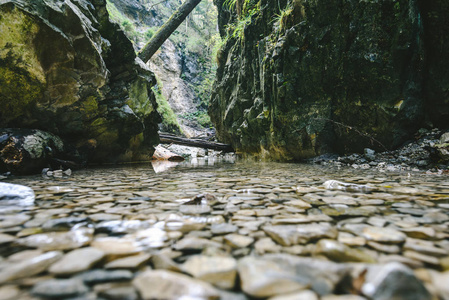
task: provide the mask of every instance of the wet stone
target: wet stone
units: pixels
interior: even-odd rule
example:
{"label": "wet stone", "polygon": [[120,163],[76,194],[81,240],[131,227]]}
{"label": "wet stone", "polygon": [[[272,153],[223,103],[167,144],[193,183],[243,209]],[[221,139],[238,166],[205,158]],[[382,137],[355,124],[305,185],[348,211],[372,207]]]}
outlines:
{"label": "wet stone", "polygon": [[54,264],[49,268],[49,272],[56,275],[68,275],[84,271],[90,268],[103,258],[106,254],[104,252],[95,248],[88,247],[74,250],[66,254],[61,260]]}
{"label": "wet stone", "polygon": [[29,220],[31,219],[31,217],[27,215],[23,214],[19,214],[15,215],[0,215],[0,228],[7,228],[16,226],[21,225],[25,223]]}
{"label": "wet stone", "polygon": [[368,240],[383,243],[400,243],[404,242],[406,238],[405,234],[396,230],[389,228],[369,227],[365,227],[362,232],[362,236]]}
{"label": "wet stone", "polygon": [[275,253],[280,252],[281,248],[282,247],[275,243],[272,239],[267,237],[267,238],[258,239],[254,246],[255,249],[257,254],[261,255],[267,253]]}
{"label": "wet stone", "polygon": [[333,240],[321,239],[317,244],[315,248],[315,253],[323,255],[334,261],[341,262],[361,262],[372,263],[377,262],[375,258],[365,251],[351,248],[345,245]]}
{"label": "wet stone", "polygon": [[121,234],[131,233],[135,232],[139,230],[148,228],[151,226],[150,222],[143,221],[137,220],[114,220],[112,221],[104,221],[99,223],[95,226],[96,232],[103,233],[107,233],[116,235]]}
{"label": "wet stone", "polygon": [[108,284],[95,285],[95,290],[97,291],[99,296],[109,300],[138,300],[139,297],[135,288],[129,284],[112,283],[112,284],[108,283]]}
{"label": "wet stone", "polygon": [[257,297],[267,297],[282,294],[292,293],[309,287],[315,292],[320,295],[326,295],[331,293],[335,287],[349,271],[348,267],[331,262],[308,258],[303,258],[285,254],[268,254],[259,258],[251,257],[246,257],[239,261],[238,269],[242,284],[242,288],[247,294]]}
{"label": "wet stone", "polygon": [[12,264],[0,270],[0,283],[2,283],[13,280],[27,277],[39,274],[45,271],[50,266],[57,261],[63,256],[62,252],[56,251],[52,251],[21,261],[15,264]]}
{"label": "wet stone", "polygon": [[365,278],[365,282],[362,287],[363,294],[370,298],[383,300],[392,299],[423,300],[433,299],[421,281],[418,280],[410,269],[399,263],[391,263],[383,266],[373,266],[369,268]]}
{"label": "wet stone", "polygon": [[214,257],[206,256],[200,255],[202,256],[194,256],[188,259],[183,265],[183,270],[196,278],[212,284],[217,287],[223,289],[233,289],[236,281],[237,269],[237,263],[235,259],[231,257],[218,256]]}
{"label": "wet stone", "polygon": [[353,236],[355,235],[345,232],[339,232],[338,235],[338,240],[339,242],[349,246],[364,246],[366,243],[366,239],[362,237],[358,236]]}
{"label": "wet stone", "polygon": [[446,214],[442,212],[436,211],[438,212],[432,212],[424,214],[422,219],[425,220],[426,223],[441,223],[449,221],[449,215]]}
{"label": "wet stone", "polygon": [[42,228],[45,230],[51,231],[55,231],[62,230],[60,231],[68,230],[78,223],[86,222],[88,219],[85,217],[66,217],[68,218],[63,218],[53,219],[49,220],[42,224]]}
{"label": "wet stone", "polygon": [[254,212],[257,217],[269,217],[274,216],[280,213],[279,212],[279,211],[271,209],[267,209],[265,208],[263,209],[255,209]]}
{"label": "wet stone", "polygon": [[332,221],[332,218],[326,215],[322,214],[318,215],[311,215],[307,216],[301,215],[294,215],[283,217],[274,218],[271,223],[274,225],[278,225],[299,224],[307,223],[322,222],[328,222]]}
{"label": "wet stone", "polygon": [[449,298],[449,284],[448,286],[449,278],[449,273],[448,271],[440,273],[441,272],[431,272],[432,283],[437,291],[437,293],[440,297],[440,298],[445,300]]}
{"label": "wet stone", "polygon": [[229,245],[234,248],[243,248],[247,247],[253,243],[254,241],[254,239],[250,237],[237,234],[229,234],[225,236],[224,237],[224,241]]}
{"label": "wet stone", "polygon": [[384,254],[386,255],[380,255],[378,260],[380,264],[386,264],[395,262],[396,263],[400,263],[410,268],[415,269],[422,268],[425,266],[422,262],[399,255],[390,255]]}
{"label": "wet stone", "polygon": [[370,186],[343,182],[338,181],[334,180],[331,180],[324,182],[323,185],[326,189],[333,190],[341,190],[351,192],[370,192],[374,190],[374,188]]}
{"label": "wet stone", "polygon": [[122,217],[120,215],[114,214],[100,213],[96,213],[98,214],[93,214],[89,215],[89,217],[92,221],[96,222],[109,221],[116,220],[120,220]]}
{"label": "wet stone", "polygon": [[224,223],[220,224],[214,224],[211,226],[211,230],[212,234],[217,235],[221,235],[225,234],[232,233],[236,232],[238,229],[239,228],[235,225],[228,223]]}
{"label": "wet stone", "polygon": [[417,216],[423,216],[426,212],[420,209],[416,208],[397,208],[396,210],[401,213],[404,214],[412,215]]}
{"label": "wet stone", "polygon": [[10,262],[20,262],[22,261],[31,259],[43,254],[43,251],[39,250],[26,250],[15,253],[9,256],[7,260]]}
{"label": "wet stone", "polygon": [[333,239],[337,238],[337,230],[327,223],[321,224],[305,224],[296,226],[294,225],[282,225],[266,226],[262,228],[272,239],[278,243],[283,246],[289,246],[299,244],[304,244],[311,240],[315,239],[328,238]]}
{"label": "wet stone", "polygon": [[52,279],[46,281],[40,282],[35,285],[31,291],[33,295],[46,298],[57,299],[80,296],[88,292],[89,290],[83,283],[80,279]]}
{"label": "wet stone", "polygon": [[292,273],[282,269],[280,266],[273,262],[261,260],[251,257],[246,257],[239,261],[238,268],[242,290],[247,294],[254,297],[266,297],[295,292],[306,288],[307,284],[297,282],[294,277],[296,277]]}
{"label": "wet stone", "polygon": [[128,235],[127,238],[131,240],[136,240],[142,248],[146,249],[153,248],[159,248],[165,245],[165,242],[170,238],[170,234],[174,234],[180,238],[181,234],[167,232],[159,228],[153,227],[155,228],[150,228],[143,230],[138,231],[135,233]]}
{"label": "wet stone", "polygon": [[416,227],[414,228],[405,228],[401,229],[401,231],[410,237],[420,239],[434,239],[436,234],[434,229],[430,227]]}
{"label": "wet stone", "polygon": [[56,232],[37,234],[18,239],[16,243],[29,247],[34,248],[38,248],[45,251],[60,250],[69,250],[81,247],[86,245],[90,243],[92,239],[93,229],[85,228],[78,229],[66,232]]}
{"label": "wet stone", "polygon": [[182,267],[173,260],[169,255],[162,253],[157,253],[152,255],[151,260],[152,264],[155,269],[160,269],[183,273]]}
{"label": "wet stone", "polygon": [[149,254],[143,253],[145,254],[136,255],[114,260],[105,265],[106,270],[107,269],[136,269],[138,268],[147,262],[151,257],[151,255]]}
{"label": "wet stone", "polygon": [[168,219],[165,220],[165,224],[164,229],[168,231],[179,231],[185,233],[192,231],[195,231],[200,230],[206,227],[207,226],[207,222],[197,222],[194,218],[193,220],[191,219],[183,218],[179,216],[175,215],[170,215]]}
{"label": "wet stone", "polygon": [[313,291],[307,290],[303,290],[305,291],[301,291],[282,295],[271,297],[267,300],[319,300],[318,296]]}
{"label": "wet stone", "polygon": [[365,217],[371,216],[377,213],[378,209],[375,207],[371,207],[367,206],[363,207],[351,207],[346,205],[340,204],[333,204],[335,205],[324,207],[320,207],[320,210],[325,214],[329,216],[333,216],[337,217],[342,216],[367,216]]}
{"label": "wet stone", "polygon": [[369,224],[376,227],[383,227],[389,222],[383,218],[374,217],[370,217],[367,222]]}
{"label": "wet stone", "polygon": [[11,242],[15,240],[16,238],[16,237],[11,235],[0,233],[0,245],[6,244]]}
{"label": "wet stone", "polygon": [[11,285],[6,285],[1,287],[0,288],[0,300],[12,300],[19,299],[20,291],[20,290],[17,286]]}
{"label": "wet stone", "polygon": [[401,249],[399,246],[395,245],[388,245],[379,243],[372,241],[370,241],[366,244],[369,246],[374,249],[378,251],[387,253],[394,254],[400,253]]}
{"label": "wet stone", "polygon": [[2,182],[0,182],[0,206],[10,205],[25,206],[34,205],[35,196],[34,192],[31,188],[21,185],[13,184]]}
{"label": "wet stone", "polygon": [[147,271],[140,274],[133,280],[133,284],[139,292],[143,300],[158,299],[180,299],[184,298],[189,299],[200,299],[209,300],[218,299],[219,295],[218,291],[209,284],[182,274],[172,272],[163,270],[156,270],[152,271]]}
{"label": "wet stone", "polygon": [[132,255],[138,253],[142,251],[142,247],[134,239],[123,237],[124,238],[112,237],[105,237],[103,238],[98,238],[94,240],[91,244],[91,246],[100,250],[104,252],[108,256],[125,256]]}
{"label": "wet stone", "polygon": [[339,196],[335,197],[323,197],[323,201],[327,204],[340,204],[350,206],[357,206],[358,204],[358,202],[354,199],[356,198],[342,196]]}
{"label": "wet stone", "polygon": [[124,281],[130,281],[133,277],[133,273],[128,270],[112,270],[94,269],[96,270],[91,270],[81,274],[78,277],[85,283],[91,285],[101,283],[111,282]]}
{"label": "wet stone", "polygon": [[201,238],[191,237],[187,237],[175,243],[174,248],[176,250],[182,251],[189,250],[198,250],[198,251],[202,250],[207,247],[214,247],[219,248],[221,247],[221,243],[219,243],[205,239]]}
{"label": "wet stone", "polygon": [[309,203],[305,201],[298,199],[293,199],[295,200],[290,200],[286,202],[283,203],[284,205],[291,206],[302,209],[308,209],[312,207],[313,206]]}
{"label": "wet stone", "polygon": [[361,296],[355,295],[328,295],[323,297],[322,296],[321,300],[367,300],[367,298]]}
{"label": "wet stone", "polygon": [[[4,285],[20,293],[14,299],[37,299],[37,295],[29,295],[32,287],[48,280],[70,277],[81,281],[90,290],[66,296],[49,296],[38,298],[71,299],[142,299],[144,289],[148,299],[208,299],[239,300],[262,298],[272,300],[309,299],[408,299],[409,292],[404,290],[416,280],[432,294],[433,299],[444,299],[446,277],[442,271],[449,269],[449,219],[447,202],[449,187],[445,174],[428,174],[412,171],[388,174],[373,168],[368,171],[332,167],[310,168],[306,165],[265,163],[269,168],[254,164],[248,166],[237,163],[217,168],[205,165],[191,172],[181,166],[166,173],[148,175],[149,168],[142,166],[80,170],[73,178],[53,179],[10,177],[12,181],[34,187],[37,199],[35,206],[0,205],[0,246],[0,277]],[[382,279],[373,279],[392,263],[398,262],[412,268],[415,279],[409,279],[410,273],[394,270]],[[153,294],[155,285],[150,281],[137,288],[136,278],[148,272],[156,272],[158,295]],[[322,186],[323,178],[345,178],[338,189],[327,189]],[[202,193],[215,194],[213,202],[196,195]],[[56,257],[47,257],[52,249],[63,249],[65,254],[58,251]],[[211,293],[199,297],[194,287]],[[362,290],[359,296],[344,294]],[[181,207],[188,207],[184,214],[179,211]],[[207,207],[207,213],[201,213],[202,207]],[[126,274],[110,273],[125,270]],[[48,185],[58,187],[47,190]],[[97,256],[91,253],[105,253]],[[371,190],[360,187],[369,186]]]}
{"label": "wet stone", "polygon": [[443,257],[449,255],[449,251],[435,246],[432,242],[423,240],[408,238],[407,238],[406,242],[403,247],[406,250],[410,250],[421,253],[433,256],[439,257]]}
{"label": "wet stone", "polygon": [[198,205],[182,205],[179,207],[179,211],[184,214],[205,214],[210,213],[212,209],[211,208],[209,205],[200,204]]}
{"label": "wet stone", "polygon": [[423,262],[423,263],[435,266],[439,266],[440,265],[440,261],[439,258],[432,256],[427,255],[413,251],[407,250],[408,251],[404,251],[403,255],[408,258],[419,261]]}

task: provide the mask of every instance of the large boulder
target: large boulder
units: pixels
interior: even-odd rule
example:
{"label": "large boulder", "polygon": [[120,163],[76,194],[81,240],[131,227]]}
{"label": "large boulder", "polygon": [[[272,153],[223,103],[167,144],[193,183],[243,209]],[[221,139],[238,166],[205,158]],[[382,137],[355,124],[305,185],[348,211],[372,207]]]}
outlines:
{"label": "large boulder", "polygon": [[10,172],[14,174],[33,174],[41,172],[45,168],[49,167],[55,169],[79,168],[85,164],[87,159],[86,155],[95,149],[92,147],[83,149],[84,155],[81,155],[75,148],[65,145],[63,141],[57,136],[48,132],[32,129],[15,129],[7,128],[5,129],[0,129],[0,173],[6,172]]}
{"label": "large boulder", "polygon": [[155,78],[143,62],[137,59],[132,44],[117,25],[109,21],[105,0],[88,1],[84,0],[56,0],[46,1],[0,0],[0,127],[35,128],[47,131],[58,136],[81,151],[94,148],[89,154],[89,162],[113,162],[138,160],[150,158],[154,150],[153,145],[158,143],[157,127],[160,117],[156,111],[156,103],[151,88],[155,83]]}
{"label": "large boulder", "polygon": [[210,115],[222,141],[233,144],[235,149],[264,157],[286,160],[300,159],[329,152],[362,152],[365,147],[378,149],[395,148],[413,136],[416,130],[429,124],[448,127],[449,95],[447,65],[448,57],[447,20],[448,6],[443,0],[431,4],[424,1],[366,1],[352,0],[324,1],[283,0],[279,1],[246,1],[244,6],[230,11],[224,0],[215,0],[219,13],[220,32],[227,40],[218,55],[219,64],[210,107]]}

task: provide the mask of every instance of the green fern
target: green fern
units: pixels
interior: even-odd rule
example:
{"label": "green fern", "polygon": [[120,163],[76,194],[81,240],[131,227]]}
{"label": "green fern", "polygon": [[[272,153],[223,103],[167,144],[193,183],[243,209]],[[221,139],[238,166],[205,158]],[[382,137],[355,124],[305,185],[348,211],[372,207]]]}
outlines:
{"label": "green fern", "polygon": [[293,12],[293,7],[290,3],[284,10],[281,10],[279,14],[276,14],[274,20],[273,18],[273,22],[279,24],[279,30],[282,31],[286,26],[288,16]]}
{"label": "green fern", "polygon": [[230,11],[231,11],[235,8],[237,0],[227,0],[223,3],[223,7]]}

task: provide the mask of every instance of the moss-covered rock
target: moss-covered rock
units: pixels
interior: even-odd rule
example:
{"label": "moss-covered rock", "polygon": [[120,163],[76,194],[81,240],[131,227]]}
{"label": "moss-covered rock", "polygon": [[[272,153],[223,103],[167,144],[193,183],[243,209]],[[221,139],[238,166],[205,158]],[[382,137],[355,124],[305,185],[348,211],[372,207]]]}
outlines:
{"label": "moss-covered rock", "polygon": [[38,128],[56,134],[82,151],[88,148],[89,162],[110,162],[149,159],[154,151],[153,145],[158,143],[157,127],[160,117],[156,110],[157,105],[151,88],[156,82],[152,72],[136,57],[132,44],[121,30],[117,24],[110,22],[106,8],[106,0],[39,1],[5,0],[0,2],[0,127]]}
{"label": "moss-covered rock", "polygon": [[[245,1],[240,16],[223,5],[224,0],[214,0],[219,9],[220,31],[226,42],[218,57],[219,65],[210,108],[210,114],[222,141],[233,144],[236,149],[264,157],[285,160],[296,160],[329,152],[345,153],[362,151],[366,147],[381,149],[397,147],[406,140],[419,128],[425,126],[429,120],[443,127],[449,126],[449,118],[444,118],[448,107],[447,83],[449,79],[448,73],[439,65],[437,70],[430,63],[436,59],[446,61],[449,57],[445,45],[448,39],[436,25],[447,25],[445,16],[449,11],[442,2],[437,5],[404,0],[386,1],[315,1],[295,0],[267,1]],[[423,17],[423,7],[432,12],[437,21],[432,23],[438,33],[434,37],[428,34],[429,17]],[[438,74],[440,78],[429,85],[428,74]],[[431,57],[430,49],[438,48],[439,58]]]}
{"label": "moss-covered rock", "polygon": [[39,130],[21,129],[0,129],[0,172],[8,171],[17,174],[27,174],[38,173],[45,167],[49,166],[56,162],[52,159],[64,157],[67,152],[61,139],[53,134]]}

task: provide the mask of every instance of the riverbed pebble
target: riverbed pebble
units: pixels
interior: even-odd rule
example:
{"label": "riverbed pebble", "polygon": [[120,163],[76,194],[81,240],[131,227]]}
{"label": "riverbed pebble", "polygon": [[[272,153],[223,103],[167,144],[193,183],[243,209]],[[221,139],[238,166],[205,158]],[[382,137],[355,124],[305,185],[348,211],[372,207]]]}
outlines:
{"label": "riverbed pebble", "polygon": [[7,178],[15,184],[32,187],[36,199],[29,205],[0,204],[0,292],[18,299],[162,299],[205,299],[244,300],[255,298],[274,300],[306,299],[313,300],[356,299],[447,299],[447,274],[449,267],[449,216],[447,175],[405,172],[394,166],[376,166],[368,170],[271,163],[254,164],[247,162],[214,166],[205,164],[196,168],[177,167],[161,173],[152,173],[147,166],[139,166],[76,171],[69,177],[56,178],[28,177]]}
{"label": "riverbed pebble", "polygon": [[93,266],[105,256],[104,252],[95,248],[89,247],[74,250],[64,255],[62,259],[51,266],[48,271],[53,274],[66,276],[87,270]]}
{"label": "riverbed pebble", "polygon": [[133,285],[137,288],[143,300],[158,299],[181,299],[188,295],[188,298],[197,299],[203,299],[207,300],[218,299],[219,295],[218,291],[208,283],[190,277],[185,275],[164,270],[150,270],[152,271],[147,271],[140,274],[133,280]]}

